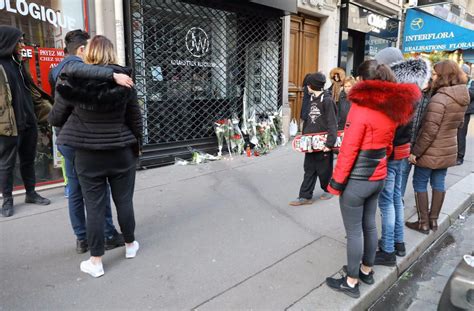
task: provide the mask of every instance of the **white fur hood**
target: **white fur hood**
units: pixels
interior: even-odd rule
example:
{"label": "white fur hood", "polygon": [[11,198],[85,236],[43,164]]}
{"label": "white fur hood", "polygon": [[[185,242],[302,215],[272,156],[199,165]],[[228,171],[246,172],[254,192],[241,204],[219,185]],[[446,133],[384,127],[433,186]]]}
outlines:
{"label": "white fur hood", "polygon": [[424,59],[420,58],[410,58],[410,59],[395,63],[390,66],[395,75],[397,82],[402,83],[413,83],[417,84],[420,89],[423,89],[431,78],[431,66],[430,62]]}

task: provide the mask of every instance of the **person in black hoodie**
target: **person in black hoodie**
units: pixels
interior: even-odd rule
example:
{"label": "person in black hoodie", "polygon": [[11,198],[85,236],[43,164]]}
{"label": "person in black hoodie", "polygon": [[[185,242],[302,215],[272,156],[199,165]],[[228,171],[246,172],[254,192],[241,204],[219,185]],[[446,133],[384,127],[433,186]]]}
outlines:
{"label": "person in black hoodie", "polygon": [[334,146],[337,136],[337,125],[336,108],[329,92],[323,91],[326,80],[325,74],[318,72],[306,77],[307,86],[310,97],[309,104],[305,110],[305,114],[301,116],[304,122],[303,127],[303,134],[327,132],[327,139],[325,149],[319,152],[306,153],[304,164],[304,179],[300,188],[299,197],[294,201],[290,202],[290,205],[295,206],[305,205],[313,203],[312,197],[317,178],[319,177],[321,187],[324,192],[319,198],[325,200],[329,199],[333,196],[327,192],[327,187],[331,177],[333,166],[333,153],[331,148]]}
{"label": "person in black hoodie", "polygon": [[[49,116],[49,122],[54,126],[62,127],[57,140],[58,144],[68,145],[76,149],[75,166],[85,200],[87,212],[87,237],[91,256],[89,260],[81,262],[80,270],[97,278],[104,274],[102,259],[104,252],[104,223],[107,195],[106,187],[109,182],[118,217],[119,224],[126,244],[125,258],[135,257],[139,247],[134,235],[135,225],[133,206],[133,198],[137,158],[139,154],[142,136],[142,118],[135,90],[112,83],[85,78],[81,70],[75,70],[80,64],[76,63],[67,64],[63,69],[56,85],[55,104]],[[113,44],[105,36],[95,36],[87,45],[85,53],[85,63],[111,68],[116,72],[131,75],[131,70],[117,65]]]}
{"label": "person in black hoodie", "polygon": [[14,211],[12,191],[13,191],[13,171],[18,153],[20,161],[20,170],[26,191],[25,202],[42,205],[50,205],[50,200],[42,197],[35,190],[36,179],[34,167],[38,134],[37,123],[44,121],[42,116],[46,116],[51,108],[47,95],[34,84],[29,74],[22,63],[21,51],[25,46],[22,32],[16,28],[8,26],[0,26],[0,150],[0,188],[2,192],[3,200],[1,215],[8,218],[13,215]]}

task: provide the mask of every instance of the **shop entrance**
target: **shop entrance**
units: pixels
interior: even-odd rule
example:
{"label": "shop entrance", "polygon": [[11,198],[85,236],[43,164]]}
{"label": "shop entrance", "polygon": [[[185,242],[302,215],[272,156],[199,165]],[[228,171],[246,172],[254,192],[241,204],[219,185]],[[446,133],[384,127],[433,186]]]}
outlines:
{"label": "shop entrance", "polygon": [[318,68],[319,42],[319,29],[320,23],[318,19],[302,16],[291,16],[289,72],[289,78],[288,99],[291,109],[291,118],[296,119],[299,123],[302,104],[303,94],[303,80],[306,74],[316,72]]}
{"label": "shop entrance", "polygon": [[141,159],[141,166],[166,164],[174,161],[174,157],[187,157],[190,147],[215,153],[216,143],[213,124],[220,119],[229,118],[235,115],[242,119],[244,113],[248,117],[274,113],[281,105],[282,12],[270,8],[233,1],[199,1],[135,0],[126,8],[130,17],[128,55],[134,72],[139,101],[143,109],[144,123],[144,154]]}

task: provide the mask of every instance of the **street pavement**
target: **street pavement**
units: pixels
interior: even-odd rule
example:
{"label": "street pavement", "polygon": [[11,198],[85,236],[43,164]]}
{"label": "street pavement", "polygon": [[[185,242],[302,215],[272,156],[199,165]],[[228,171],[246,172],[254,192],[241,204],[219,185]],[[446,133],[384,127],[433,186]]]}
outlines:
{"label": "street pavement", "polygon": [[462,214],[443,236],[408,270],[401,277],[384,296],[379,299],[376,304],[370,308],[370,311],[393,311],[404,310],[415,311],[419,310],[428,311],[437,311],[440,298],[443,291],[451,275],[452,274],[464,255],[474,253],[474,242],[473,238],[474,226],[474,206]]}
{"label": "street pavement", "polygon": [[[289,201],[296,198],[303,175],[303,154],[293,152],[289,146],[283,146],[265,156],[248,158],[243,156],[195,166],[171,166],[140,171],[137,175],[135,197],[136,237],[141,247],[135,259],[124,259],[124,248],[107,251],[103,259],[105,275],[97,280],[79,271],[79,262],[88,258],[87,254],[79,255],[75,254],[75,238],[70,227],[66,200],[63,196],[63,189],[48,190],[41,193],[53,200],[50,206],[25,205],[23,196],[16,197],[16,214],[9,218],[0,218],[0,310],[187,310],[191,309],[208,310],[311,310],[348,309],[354,307],[355,299],[330,291],[324,283],[325,278],[336,273],[345,263],[345,236],[337,197],[327,201],[317,200],[312,206],[296,207],[287,206]],[[449,169],[447,179],[448,187],[462,181],[452,198],[466,201],[466,180],[474,170],[474,136],[472,126],[468,143],[468,154],[464,165]],[[409,187],[405,200],[407,220],[415,214],[412,187]],[[373,301],[381,295],[365,285],[360,290]],[[394,272],[396,268],[376,268],[376,281],[387,283],[381,277],[385,271]],[[424,237],[420,234],[407,230],[407,242]],[[317,199],[322,192],[318,183],[315,193]],[[421,248],[418,243],[410,247]]]}

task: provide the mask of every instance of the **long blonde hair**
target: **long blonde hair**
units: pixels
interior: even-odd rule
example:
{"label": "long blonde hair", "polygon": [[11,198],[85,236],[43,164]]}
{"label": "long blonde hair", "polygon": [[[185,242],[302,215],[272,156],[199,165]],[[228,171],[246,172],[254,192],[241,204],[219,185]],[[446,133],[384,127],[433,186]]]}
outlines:
{"label": "long blonde hair", "polygon": [[100,35],[96,35],[89,41],[86,47],[84,55],[84,62],[88,64],[102,65],[117,64],[117,56],[115,52],[113,43],[109,39],[104,36]]}

